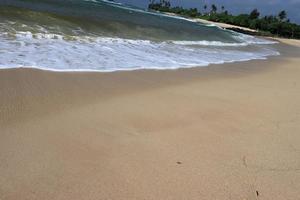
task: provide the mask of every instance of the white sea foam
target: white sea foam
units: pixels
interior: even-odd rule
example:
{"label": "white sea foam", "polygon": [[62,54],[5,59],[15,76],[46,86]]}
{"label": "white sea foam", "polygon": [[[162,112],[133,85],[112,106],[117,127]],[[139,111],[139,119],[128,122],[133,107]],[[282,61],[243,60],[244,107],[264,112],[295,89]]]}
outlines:
{"label": "white sea foam", "polygon": [[[14,35],[20,39],[22,38],[33,39],[55,39],[62,40],[66,39],[79,41],[84,42],[95,42],[112,43],[110,42],[125,43],[140,44],[141,42],[150,44],[151,43],[155,43],[148,40],[139,40],[127,39],[107,37],[79,36],[65,36],[57,34],[52,33],[48,33],[43,30],[45,32],[36,33],[32,33],[28,31],[24,32],[20,31]],[[177,41],[171,40],[165,42],[171,43],[179,45],[191,45],[212,46],[218,46],[222,47],[222,46],[226,47],[245,46],[256,44],[275,44],[279,42],[275,41],[274,41],[258,38],[248,35],[237,33],[233,33],[236,35],[232,37],[234,37],[240,42],[238,43],[233,43],[217,41],[209,41],[205,40],[199,41]],[[2,35],[8,34],[6,33],[2,33]],[[42,26],[40,29],[42,30]]]}
{"label": "white sea foam", "polygon": [[234,37],[239,41],[243,43],[247,43],[248,45],[255,44],[274,44],[278,43],[277,41],[264,39],[255,37],[250,35],[243,34],[234,32],[235,31],[229,31],[233,33],[231,34],[234,34]]}
{"label": "white sea foam", "polygon": [[[134,40],[117,38],[101,37],[74,36],[67,39],[62,35],[46,33],[17,32],[13,40],[9,39],[3,32],[0,36],[0,68],[8,68],[29,67],[57,71],[97,71],[108,72],[122,70],[153,69],[167,69],[188,68],[198,66],[206,66],[210,64],[220,64],[228,62],[242,61],[254,59],[264,59],[268,56],[280,54],[267,45],[262,45],[254,51],[247,50],[247,47],[231,45],[215,41],[181,41],[155,42],[147,40]],[[252,43],[260,42],[253,39]]]}

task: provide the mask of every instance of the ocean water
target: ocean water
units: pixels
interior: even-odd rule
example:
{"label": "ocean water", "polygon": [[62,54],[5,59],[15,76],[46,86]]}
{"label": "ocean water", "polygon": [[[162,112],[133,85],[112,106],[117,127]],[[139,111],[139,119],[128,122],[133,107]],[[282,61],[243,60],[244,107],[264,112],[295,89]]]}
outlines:
{"label": "ocean water", "polygon": [[203,66],[256,59],[265,59],[269,56],[280,55],[273,46],[274,42],[225,30],[215,26],[201,24],[179,17],[172,17],[157,13],[150,12],[126,5],[99,0],[0,0],[0,68],[9,68],[28,67],[59,71],[108,71],[150,69],[172,69]]}

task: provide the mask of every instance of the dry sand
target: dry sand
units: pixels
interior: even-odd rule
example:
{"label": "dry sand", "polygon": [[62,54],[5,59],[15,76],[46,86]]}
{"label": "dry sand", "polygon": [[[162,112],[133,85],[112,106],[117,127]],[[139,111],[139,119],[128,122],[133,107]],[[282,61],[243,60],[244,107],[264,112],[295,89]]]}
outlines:
{"label": "dry sand", "polygon": [[172,71],[143,71],[108,73],[60,73],[26,69],[0,70],[0,200],[21,200],[100,199],[151,199],[155,200],[212,199],[234,199],[295,200],[300,199],[300,68],[299,48],[281,46],[282,56],[264,60]]}
{"label": "dry sand", "polygon": [[214,22],[198,18],[192,18],[193,21],[202,23],[207,24],[213,24],[222,28],[229,29],[240,29],[245,31],[254,32],[254,33],[259,31],[252,29],[244,27],[234,25],[218,22]]}
{"label": "dry sand", "polygon": [[288,39],[284,38],[272,37],[268,37],[271,39],[276,40],[282,43],[297,47],[300,47],[300,40],[296,39]]}
{"label": "dry sand", "polygon": [[256,30],[244,27],[228,24],[220,22],[215,22],[199,18],[195,18],[185,17],[174,13],[166,12],[162,12],[167,15],[181,17],[186,18],[190,20],[198,23],[207,24],[212,24],[219,27],[226,29],[238,29],[246,31],[256,33],[254,32],[259,32]]}

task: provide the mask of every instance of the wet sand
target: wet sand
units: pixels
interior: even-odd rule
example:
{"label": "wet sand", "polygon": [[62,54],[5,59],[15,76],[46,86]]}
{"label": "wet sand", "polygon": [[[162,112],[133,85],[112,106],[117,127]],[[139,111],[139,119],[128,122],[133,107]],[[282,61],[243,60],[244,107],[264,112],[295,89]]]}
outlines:
{"label": "wet sand", "polygon": [[157,71],[151,70],[108,73],[61,73],[28,69],[14,69],[0,70],[0,200],[31,199],[55,200],[64,199],[193,199],[261,199],[272,200],[300,199],[300,52],[298,47],[280,45],[282,56],[263,60],[210,66],[206,68],[198,68],[169,71]]}

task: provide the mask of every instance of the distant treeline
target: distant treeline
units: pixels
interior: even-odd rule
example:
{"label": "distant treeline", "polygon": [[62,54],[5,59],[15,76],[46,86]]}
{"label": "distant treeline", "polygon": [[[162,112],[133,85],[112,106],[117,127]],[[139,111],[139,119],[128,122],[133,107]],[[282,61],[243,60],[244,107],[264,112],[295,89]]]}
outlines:
{"label": "distant treeline", "polygon": [[233,15],[226,10],[224,6],[222,6],[219,8],[213,3],[209,8],[207,5],[203,5],[202,13],[196,8],[186,9],[182,7],[172,7],[170,0],[160,0],[158,1],[154,0],[150,0],[148,8],[151,10],[156,10],[156,11],[173,13],[184,16],[191,17],[195,18],[196,17],[216,22],[220,22],[235,25],[244,27],[254,29],[259,31],[260,35],[277,36],[289,38],[295,38],[300,39],[300,26],[294,23],[291,23],[287,16],[287,12],[283,10],[276,15],[261,16],[258,9],[254,9],[251,13],[247,14]]}

